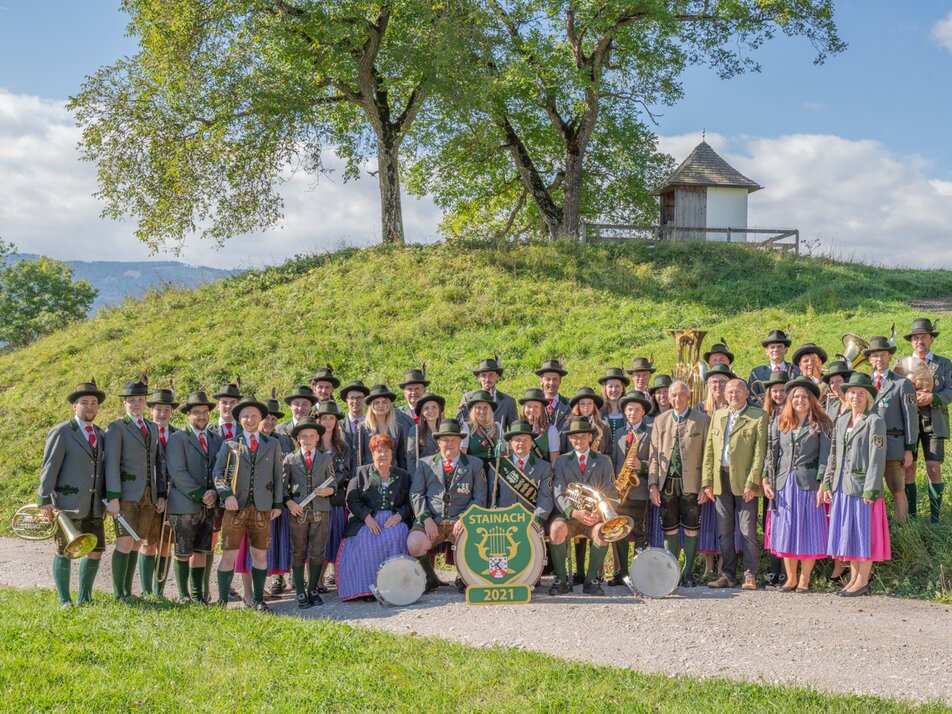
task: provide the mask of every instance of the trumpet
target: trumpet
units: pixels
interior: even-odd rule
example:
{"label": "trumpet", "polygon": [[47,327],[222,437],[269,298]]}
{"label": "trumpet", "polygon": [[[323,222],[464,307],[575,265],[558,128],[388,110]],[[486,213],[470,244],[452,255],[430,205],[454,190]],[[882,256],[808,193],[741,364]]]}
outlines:
{"label": "trumpet", "polygon": [[172,558],[171,553],[168,556],[162,555],[167,551],[171,550],[173,539],[173,531],[168,521],[167,512],[162,514],[163,520],[160,531],[157,551],[158,557],[155,575],[157,582],[161,583],[165,583],[168,577]]}
{"label": "trumpet", "polygon": [[601,538],[607,542],[614,542],[624,539],[634,528],[634,520],[627,516],[618,516],[611,504],[612,502],[607,499],[597,490],[588,485],[578,482],[572,482],[566,489],[566,496],[576,509],[593,512],[601,516],[600,530]]}
{"label": "trumpet", "polygon": [[646,434],[641,434],[634,439],[626,454],[625,459],[616,477],[615,486],[619,496],[619,502],[625,502],[631,489],[637,487],[640,483],[640,479],[635,469],[629,466],[627,462],[632,456],[636,456],[641,443]]}
{"label": "trumpet", "polygon": [[63,555],[69,559],[83,558],[96,547],[97,537],[90,533],[80,533],[66,514],[78,514],[79,510],[57,510],[55,517],[50,520],[37,504],[27,504],[18,509],[13,517],[11,527],[15,535],[21,539],[33,541],[45,540],[54,537],[57,531],[61,531],[64,542]]}

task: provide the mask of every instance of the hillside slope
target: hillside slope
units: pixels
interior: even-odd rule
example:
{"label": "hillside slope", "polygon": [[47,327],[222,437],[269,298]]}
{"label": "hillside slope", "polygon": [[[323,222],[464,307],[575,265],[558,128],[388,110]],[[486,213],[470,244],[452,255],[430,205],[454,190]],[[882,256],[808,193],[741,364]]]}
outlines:
{"label": "hillside slope", "polygon": [[[543,359],[564,354],[569,372],[563,392],[594,383],[606,366],[628,364],[635,355],[654,355],[660,369],[669,369],[677,357],[667,327],[695,327],[708,330],[707,346],[723,336],[737,355],[737,368],[744,375],[764,358],[759,342],[769,328],[790,326],[794,342],[817,341],[832,353],[841,349],[841,333],[886,334],[894,321],[900,333],[916,315],[903,301],[952,293],[952,272],[886,269],[774,254],[727,244],[565,244],[497,245],[456,243],[425,246],[379,247],[297,259],[274,269],[243,274],[193,291],[167,289],[124,304],[0,358],[0,509],[4,524],[15,506],[33,500],[46,430],[70,414],[64,396],[74,384],[94,377],[109,395],[99,422],[104,424],[122,410],[117,394],[123,382],[146,370],[155,386],[172,379],[181,393],[198,387],[211,389],[239,374],[247,390],[262,396],[276,386],[282,394],[320,365],[331,363],[342,379],[397,383],[405,369],[427,360],[433,386],[455,406],[461,392],[475,383],[471,371],[480,358],[498,352],[507,370],[499,388],[515,396],[538,383],[533,371]],[[936,350],[949,353],[943,334]]]}

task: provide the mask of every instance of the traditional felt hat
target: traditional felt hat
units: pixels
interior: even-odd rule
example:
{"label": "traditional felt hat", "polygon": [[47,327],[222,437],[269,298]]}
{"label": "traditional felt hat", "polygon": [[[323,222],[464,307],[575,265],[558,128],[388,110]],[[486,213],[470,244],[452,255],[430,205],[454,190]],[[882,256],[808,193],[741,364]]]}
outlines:
{"label": "traditional felt hat", "polygon": [[396,394],[383,384],[378,384],[373,386],[372,386],[366,396],[366,402],[369,403],[378,398],[386,398],[393,402],[396,400]]}
{"label": "traditional felt hat", "polygon": [[471,409],[476,403],[485,403],[489,404],[491,408],[495,409],[497,403],[491,394],[487,391],[479,389],[481,390],[476,390],[468,395],[466,406],[467,409]]}
{"label": "traditional felt hat", "polygon": [[494,357],[481,360],[478,367],[471,372],[477,377],[482,372],[496,372],[501,377],[503,373],[503,368],[497,355]]}
{"label": "traditional felt hat", "polygon": [[868,358],[871,353],[879,351],[886,351],[893,355],[896,352],[897,348],[895,344],[890,344],[889,338],[882,336],[874,336],[870,338],[868,347],[862,350],[863,355]]}
{"label": "traditional felt hat", "polygon": [[512,437],[525,435],[534,438],[535,434],[532,426],[528,421],[522,420],[516,420],[510,424],[509,429],[504,434],[505,439],[511,439]]}
{"label": "traditional felt hat", "polygon": [[929,334],[934,337],[938,337],[939,333],[937,330],[938,322],[938,318],[933,322],[927,318],[916,318],[913,322],[912,328],[909,333],[904,336],[907,341],[911,341],[911,336],[919,334]]}
{"label": "traditional felt hat", "polygon": [[653,377],[652,382],[648,389],[649,394],[653,395],[659,389],[670,387],[673,381],[671,375],[663,374],[657,374]]}
{"label": "traditional felt hat", "polygon": [[813,394],[815,398],[819,399],[821,392],[819,387],[810,377],[799,376],[786,382],[785,389],[788,395],[789,395],[792,390],[798,387],[803,387]]}
{"label": "traditional felt hat", "polygon": [[453,436],[462,438],[464,435],[461,427],[459,423],[456,419],[442,419],[437,430],[432,433],[433,439],[439,439],[440,437]]}
{"label": "traditional felt hat", "polygon": [[84,396],[94,396],[100,404],[105,400],[106,396],[104,392],[98,388],[95,379],[88,382],[78,384],[73,391],[67,395],[67,401],[72,404]]}
{"label": "traditional felt hat", "polygon": [[626,370],[627,374],[631,375],[639,371],[647,371],[653,373],[656,371],[652,360],[642,357],[638,357],[633,360],[631,368]]}
{"label": "traditional felt hat", "polygon": [[333,415],[339,420],[343,419],[344,415],[337,403],[333,400],[329,400],[318,403],[317,412],[316,411],[318,417],[325,415]]}
{"label": "traditional felt hat", "polygon": [[153,392],[150,399],[146,402],[148,407],[159,405],[168,405],[175,409],[179,406],[179,403],[175,401],[176,397],[175,391],[171,389],[160,389],[156,388]]}
{"label": "traditional felt hat", "polygon": [[729,363],[733,363],[735,356],[729,349],[723,337],[720,342],[714,344],[711,349],[703,354],[704,361],[709,363],[710,357],[714,354],[722,354],[728,357]]}
{"label": "traditional felt hat", "polygon": [[544,373],[553,372],[557,373],[563,377],[569,374],[565,368],[561,359],[550,359],[543,361],[540,368],[535,370],[535,374],[541,377]]}
{"label": "traditional felt hat", "polygon": [[786,385],[790,380],[789,373],[785,370],[780,370],[770,373],[769,377],[763,381],[763,386],[768,389],[777,384]]}
{"label": "traditional felt hat", "polygon": [[262,419],[266,418],[269,413],[268,406],[264,403],[257,400],[254,395],[248,395],[241,398],[233,408],[231,413],[235,419],[239,419],[241,411],[250,407],[256,408],[260,413]]}
{"label": "traditional felt hat", "polygon": [[198,406],[204,406],[210,409],[215,408],[215,403],[208,400],[206,393],[203,391],[194,391],[189,393],[185,403],[178,407],[178,411],[184,414],[188,414],[191,409]]}
{"label": "traditional felt hat", "polygon": [[643,392],[634,389],[627,392],[620,400],[619,405],[622,411],[624,410],[628,403],[637,403],[642,406],[646,413],[652,408],[652,405],[649,397]]}
{"label": "traditional felt hat", "polygon": [[227,384],[222,384],[218,391],[212,395],[212,399],[219,399],[225,397],[234,398],[240,400],[242,395],[241,396],[240,387],[234,383],[229,383]]}
{"label": "traditional felt hat", "polygon": [[570,422],[569,427],[564,433],[569,436],[580,433],[597,433],[595,428],[586,417],[573,417]]}
{"label": "traditional felt hat", "polygon": [[783,344],[788,347],[790,346],[792,341],[783,330],[776,329],[770,331],[766,337],[760,341],[762,346],[766,347],[770,344],[778,343]]}
{"label": "traditional felt hat", "polygon": [[848,381],[842,384],[840,388],[844,393],[852,389],[865,389],[874,399],[877,395],[878,391],[872,381],[870,375],[862,372],[854,372],[850,377]]}
{"label": "traditional felt hat", "polygon": [[839,361],[834,361],[829,364],[827,373],[821,377],[824,382],[829,384],[831,378],[837,376],[841,376],[844,380],[848,380],[850,376],[854,372],[846,361],[838,360]]}
{"label": "traditional felt hat", "polygon": [[548,405],[549,401],[542,389],[537,388],[530,388],[525,390],[524,396],[518,399],[518,403],[522,405],[528,402],[538,402],[544,405]]}
{"label": "traditional felt hat", "polygon": [[119,395],[121,397],[144,396],[148,396],[148,386],[147,382],[139,380],[140,381],[129,381],[125,383],[123,388]]}
{"label": "traditional felt hat", "polygon": [[411,384],[420,384],[426,387],[431,383],[426,377],[426,366],[425,362],[420,369],[413,368],[405,372],[402,381],[398,383],[398,387],[402,389]]}
{"label": "traditional felt hat", "polygon": [[614,379],[620,380],[626,388],[630,385],[631,381],[629,377],[626,374],[623,368],[619,367],[611,367],[606,369],[606,371],[604,375],[598,379],[599,384],[603,385],[608,381]]}
{"label": "traditional felt hat", "polygon": [[289,406],[294,399],[304,399],[309,401],[312,405],[312,406],[318,402],[318,398],[313,393],[312,389],[307,385],[297,385],[282,400]]}
{"label": "traditional felt hat", "polygon": [[329,382],[335,390],[340,386],[340,381],[333,373],[333,368],[329,365],[318,368],[310,380],[312,384],[316,382],[323,381]]}
{"label": "traditional felt hat", "polygon": [[441,412],[445,411],[445,398],[437,394],[427,392],[417,399],[417,401],[414,406],[414,411],[418,416],[422,416],[422,409],[425,404],[430,402],[434,402],[438,404]]}
{"label": "traditional felt hat", "polygon": [[349,383],[339,390],[339,394],[340,398],[346,400],[348,394],[352,391],[357,391],[361,393],[366,397],[369,394],[370,390],[362,381],[356,380]]}
{"label": "traditional felt hat", "polygon": [[596,408],[600,409],[604,404],[603,398],[590,387],[582,387],[570,398],[569,403],[572,408],[582,399],[586,398],[591,399],[595,402]]}
{"label": "traditional felt hat", "polygon": [[815,354],[820,358],[821,364],[826,362],[828,357],[826,351],[814,343],[806,343],[797,348],[791,359],[792,364],[799,366],[799,362],[801,358],[809,354]]}
{"label": "traditional felt hat", "polygon": [[325,429],[315,418],[308,416],[298,421],[292,428],[291,433],[292,438],[297,439],[300,432],[306,429],[312,429],[318,432],[319,436],[323,436]]}
{"label": "traditional felt hat", "polygon": [[717,364],[705,371],[704,378],[705,383],[715,376],[720,375],[724,376],[729,380],[736,379],[737,375],[731,368],[726,365],[721,364]]}
{"label": "traditional felt hat", "polygon": [[279,419],[284,417],[281,404],[273,395],[272,398],[267,399],[262,402],[266,405],[269,414],[274,416]]}

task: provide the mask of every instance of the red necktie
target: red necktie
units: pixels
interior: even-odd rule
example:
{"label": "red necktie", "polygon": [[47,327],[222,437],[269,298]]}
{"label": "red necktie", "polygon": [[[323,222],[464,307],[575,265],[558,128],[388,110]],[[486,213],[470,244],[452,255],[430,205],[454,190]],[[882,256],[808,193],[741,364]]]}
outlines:
{"label": "red necktie", "polygon": [[780,371],[780,365],[774,365],[773,367],[773,371],[776,372]]}
{"label": "red necktie", "polygon": [[450,474],[453,470],[453,466],[451,461],[449,460],[444,460],[443,469],[446,474]]}
{"label": "red necktie", "polygon": [[579,465],[581,473],[585,474],[586,467],[585,458],[586,458],[584,454],[579,456]]}
{"label": "red necktie", "polygon": [[633,441],[633,431],[629,430],[626,436],[626,445],[630,445]]}
{"label": "red necktie", "polygon": [[149,434],[149,432],[142,420],[139,420],[138,425],[140,429],[140,430],[144,437],[148,438]]}
{"label": "red necktie", "polygon": [[250,438],[250,445],[249,447],[251,452],[256,452],[258,447],[258,441],[253,433]]}
{"label": "red necktie", "polygon": [[85,428],[87,432],[88,436],[87,436],[90,446],[94,449],[96,448],[96,444],[97,440],[92,426],[86,426]]}
{"label": "red necktie", "polygon": [[225,424],[226,432],[226,438],[229,439],[233,438],[232,428],[231,423],[227,423]]}
{"label": "red necktie", "polygon": [[882,375],[877,375],[876,381],[875,385],[877,390],[879,390],[881,386],[882,379]]}
{"label": "red necktie", "polygon": [[419,415],[414,414],[413,417],[415,423],[418,424],[419,424],[420,419]]}
{"label": "red necktie", "polygon": [[926,362],[926,357],[924,356],[919,356],[919,358],[922,362]]}
{"label": "red necktie", "polygon": [[160,427],[160,439],[164,447],[165,446],[167,445],[167,440],[165,432],[165,427]]}
{"label": "red necktie", "polygon": [[312,467],[313,463],[312,457],[310,451],[308,451],[305,455],[305,460],[307,468],[309,469]]}
{"label": "red necktie", "polygon": [[519,469],[522,470],[524,469],[524,460],[520,458],[519,461]]}
{"label": "red necktie", "polygon": [[547,407],[547,411],[552,412],[554,411],[554,403],[555,399],[551,398]]}
{"label": "red necktie", "polygon": [[200,434],[199,435],[199,440],[201,447],[202,445],[203,450],[207,455],[208,451],[208,448],[207,443],[203,434],[204,433]]}

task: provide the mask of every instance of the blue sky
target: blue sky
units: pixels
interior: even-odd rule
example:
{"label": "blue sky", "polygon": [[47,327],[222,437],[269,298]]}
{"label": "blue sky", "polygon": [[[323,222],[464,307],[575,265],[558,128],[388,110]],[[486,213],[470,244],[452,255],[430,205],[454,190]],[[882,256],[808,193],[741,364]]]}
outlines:
{"label": "blue sky", "polygon": [[[674,107],[663,107],[657,129],[663,147],[680,162],[706,128],[710,143],[738,168],[767,187],[751,197],[751,225],[795,225],[830,249],[876,262],[952,266],[952,248],[934,253],[947,240],[946,226],[952,226],[952,111],[952,2],[837,2],[837,22],[849,48],[823,65],[813,66],[814,49],[802,38],[779,37],[756,52],[764,72],[721,81],[707,68],[693,68],[684,76],[685,99]],[[0,192],[7,206],[0,205],[0,236],[25,251],[44,252],[62,258],[75,257],[75,242],[53,237],[69,224],[84,238],[102,237],[114,247],[112,254],[131,259],[145,258],[147,249],[134,243],[129,225],[97,219],[98,207],[88,196],[95,190],[93,167],[78,164],[68,148],[76,140],[61,104],[95,68],[135,51],[117,2],[102,0],[0,0]],[[351,185],[323,179],[315,189],[307,179],[288,185],[288,219],[282,231],[236,242],[240,256],[209,252],[206,246],[190,246],[183,255],[190,261],[224,266],[275,261],[305,250],[374,242],[376,235],[376,188],[368,178]],[[408,234],[422,240],[432,238],[440,214],[429,201],[407,201]],[[908,260],[910,241],[919,236],[928,259]],[[4,155],[2,145],[30,135],[33,141]],[[44,226],[42,200],[48,200],[52,213],[65,213]],[[313,233],[315,204],[322,214],[323,233]],[[27,172],[14,161],[35,157],[36,170]],[[891,246],[891,237],[903,234],[902,246]]]}

